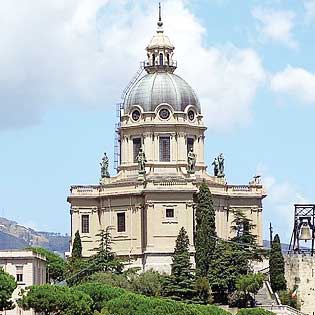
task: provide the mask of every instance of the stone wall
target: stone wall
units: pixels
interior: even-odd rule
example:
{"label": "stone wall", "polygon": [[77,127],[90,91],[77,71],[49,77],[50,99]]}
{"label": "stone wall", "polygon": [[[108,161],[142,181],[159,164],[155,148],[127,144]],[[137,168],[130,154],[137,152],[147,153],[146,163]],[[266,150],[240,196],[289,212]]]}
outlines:
{"label": "stone wall", "polygon": [[301,311],[306,314],[315,315],[315,278],[314,274],[315,268],[315,257],[307,256],[299,254],[300,255],[294,254],[296,255],[289,255],[285,257],[285,268],[287,284],[289,289],[293,289],[296,285],[298,287],[297,294],[298,301],[301,306]]}

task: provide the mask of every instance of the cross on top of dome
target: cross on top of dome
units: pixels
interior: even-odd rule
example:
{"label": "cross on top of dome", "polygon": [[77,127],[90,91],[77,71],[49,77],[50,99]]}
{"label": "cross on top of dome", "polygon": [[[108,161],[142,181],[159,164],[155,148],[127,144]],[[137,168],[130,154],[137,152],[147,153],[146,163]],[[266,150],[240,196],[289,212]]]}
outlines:
{"label": "cross on top of dome", "polygon": [[149,73],[153,73],[158,71],[161,72],[168,72],[173,73],[177,66],[176,61],[173,60],[173,55],[175,47],[171,43],[168,36],[164,34],[162,18],[161,17],[161,6],[159,2],[159,18],[157,23],[158,27],[155,35],[154,35],[146,49],[147,51],[147,60],[145,63],[145,70]]}

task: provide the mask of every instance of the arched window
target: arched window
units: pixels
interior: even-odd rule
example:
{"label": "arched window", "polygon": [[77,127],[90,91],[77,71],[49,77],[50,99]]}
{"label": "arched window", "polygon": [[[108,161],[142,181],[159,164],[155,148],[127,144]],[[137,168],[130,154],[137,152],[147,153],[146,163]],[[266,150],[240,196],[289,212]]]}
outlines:
{"label": "arched window", "polygon": [[152,54],[152,65],[155,65],[155,54]]}
{"label": "arched window", "polygon": [[162,65],[163,65],[163,55],[164,54],[160,53],[159,58],[159,64]]}
{"label": "arched window", "polygon": [[167,54],[167,64],[170,65],[170,56],[171,55]]}

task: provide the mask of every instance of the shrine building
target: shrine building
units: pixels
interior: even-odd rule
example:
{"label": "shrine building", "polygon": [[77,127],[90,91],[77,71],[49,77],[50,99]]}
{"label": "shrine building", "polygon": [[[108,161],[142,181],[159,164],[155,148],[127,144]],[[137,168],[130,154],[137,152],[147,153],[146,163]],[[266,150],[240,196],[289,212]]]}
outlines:
{"label": "shrine building", "polygon": [[[133,267],[139,267],[143,270],[152,269],[169,272],[176,239],[181,227],[185,228],[189,236],[191,253],[194,254],[194,217],[195,207],[194,198],[201,183],[205,180],[211,191],[216,212],[216,226],[218,238],[228,239],[233,236],[231,228],[235,210],[241,209],[256,226],[254,232],[257,236],[258,243],[262,246],[262,200],[266,195],[258,176],[247,185],[232,185],[227,183],[224,175],[222,154],[217,161],[215,177],[208,173],[204,157],[205,134],[206,128],[203,121],[202,107],[195,92],[186,81],[175,73],[177,66],[174,56],[174,47],[169,38],[164,34],[163,25],[160,16],[156,33],[146,48],[147,59],[143,64],[144,73],[129,88],[124,99],[118,128],[120,155],[117,175],[109,177],[108,170],[103,169],[100,184],[72,186],[68,198],[70,205],[72,242],[76,231],[80,232],[84,257],[92,255],[91,249],[97,247],[99,230],[110,226],[113,243],[113,250],[121,257],[130,259]],[[102,167],[108,168],[108,160],[105,156]]]}

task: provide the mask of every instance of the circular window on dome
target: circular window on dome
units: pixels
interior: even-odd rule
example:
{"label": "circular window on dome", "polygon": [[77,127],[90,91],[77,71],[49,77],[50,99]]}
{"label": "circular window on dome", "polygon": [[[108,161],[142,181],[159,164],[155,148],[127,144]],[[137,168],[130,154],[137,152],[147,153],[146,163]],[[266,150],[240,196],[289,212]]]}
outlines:
{"label": "circular window on dome", "polygon": [[134,121],[138,121],[140,118],[141,114],[139,110],[134,110],[132,113],[132,118]]}
{"label": "circular window on dome", "polygon": [[160,110],[159,115],[161,119],[168,119],[170,116],[170,111],[168,109],[164,108]]}
{"label": "circular window on dome", "polygon": [[194,121],[195,117],[195,112],[193,110],[189,110],[188,113],[188,118],[190,121]]}

